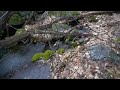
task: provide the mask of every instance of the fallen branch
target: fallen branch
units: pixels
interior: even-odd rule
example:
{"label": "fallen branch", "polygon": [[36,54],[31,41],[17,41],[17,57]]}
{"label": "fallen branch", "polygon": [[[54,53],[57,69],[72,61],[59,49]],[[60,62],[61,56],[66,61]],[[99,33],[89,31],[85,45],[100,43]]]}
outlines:
{"label": "fallen branch", "polygon": [[[81,33],[68,33],[53,31],[49,31],[37,30],[34,32],[27,32],[23,34],[19,35],[15,35],[5,39],[6,40],[1,40],[0,43],[0,48],[5,47],[7,47],[12,44],[20,41],[24,39],[29,39],[27,38],[33,37],[32,34],[35,35],[35,34],[39,34],[38,38],[40,42],[44,42],[51,41],[53,39],[58,39],[62,37],[60,36],[64,37],[68,37],[66,36],[70,35],[74,37],[75,36],[86,36],[84,37],[89,36],[93,35],[92,34],[88,33],[83,34]],[[51,38],[45,37],[47,36],[43,36],[40,34],[47,34],[51,35]],[[45,38],[42,38],[43,37]]]}
{"label": "fallen branch", "polygon": [[0,48],[4,47],[8,47],[8,46],[13,44],[14,43],[18,42],[24,39],[29,37],[30,35],[27,33],[26,33],[19,35],[15,35],[5,39],[6,40],[1,40],[0,43]]}
{"label": "fallen branch", "polygon": [[[85,13],[87,14],[80,15],[76,17],[71,16],[67,17],[69,16],[65,17],[62,17],[55,20],[49,24],[44,25],[36,27],[39,28],[37,29],[43,30],[48,28],[52,26],[53,23],[58,23],[60,21],[66,20],[62,23],[68,23],[74,20],[78,19],[82,19],[88,16],[97,15],[103,14],[107,14],[114,13],[114,11],[94,11],[96,12]],[[32,28],[31,27],[31,29],[32,29]]]}
{"label": "fallen branch", "polygon": [[93,12],[89,12],[85,14],[81,15],[79,15],[79,16],[75,18],[70,20],[66,20],[66,21],[62,23],[65,23],[63,24],[68,23],[74,20],[78,19],[82,19],[89,16],[95,15],[106,14],[110,14],[116,12],[114,11],[95,11]]}
{"label": "fallen branch", "polygon": [[33,32],[28,32],[31,34],[54,34],[54,37],[60,37],[57,35],[64,36],[69,36],[67,35],[76,36],[89,36],[93,34],[87,33],[82,34],[84,33],[71,33],[67,32],[67,33],[55,31],[49,31],[51,30],[45,31],[41,30],[37,30]]}
{"label": "fallen branch", "polygon": [[[58,36],[56,35],[64,36],[68,36],[73,29],[79,26],[76,26],[72,28],[66,33],[54,31],[46,31],[40,30],[41,29],[45,29],[49,27],[54,23],[56,23],[62,20],[69,19],[74,20],[73,17],[64,17],[59,19],[58,19],[49,24],[41,26],[40,27],[39,25],[39,30],[33,31],[35,30],[33,30],[30,32],[19,35],[17,35],[10,37],[9,38],[5,40],[1,40],[0,43],[0,47],[5,47],[13,43],[17,42],[26,38],[30,37],[31,34],[53,34],[53,36]],[[115,11],[97,11],[99,12],[94,12],[88,13],[84,15],[82,15],[76,18],[80,19],[83,18],[84,18],[91,15],[95,15],[104,14],[112,13]],[[87,34],[89,33],[84,34],[80,33],[72,33],[71,36],[89,36],[93,34]],[[48,40],[53,40],[51,39],[56,38],[54,37]]]}

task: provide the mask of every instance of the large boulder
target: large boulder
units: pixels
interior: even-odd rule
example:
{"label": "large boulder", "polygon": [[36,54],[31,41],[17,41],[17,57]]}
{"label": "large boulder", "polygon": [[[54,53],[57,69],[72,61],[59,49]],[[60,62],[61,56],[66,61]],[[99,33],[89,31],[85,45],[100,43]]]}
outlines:
{"label": "large boulder", "polygon": [[32,56],[37,53],[40,52],[42,52],[44,50],[45,46],[45,44],[43,43],[39,43],[34,45],[33,44],[31,45],[21,46],[20,50],[17,50],[16,52],[16,49],[14,53],[13,50],[10,52],[9,52],[2,57],[2,59],[0,59],[0,78],[2,78],[5,77],[3,78],[9,77],[9,73],[11,75],[12,72],[14,72],[22,67],[27,64],[30,65],[28,64],[32,63],[31,59],[32,61]]}

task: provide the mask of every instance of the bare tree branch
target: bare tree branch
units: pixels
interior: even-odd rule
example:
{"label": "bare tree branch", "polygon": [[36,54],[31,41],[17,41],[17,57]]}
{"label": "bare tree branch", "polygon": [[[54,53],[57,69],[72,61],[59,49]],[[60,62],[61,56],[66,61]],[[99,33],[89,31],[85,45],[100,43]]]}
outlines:
{"label": "bare tree branch", "polygon": [[[53,23],[57,23],[57,22],[65,20],[63,23],[68,23],[74,20],[78,19],[82,19],[88,16],[97,15],[103,14],[107,14],[114,13],[114,11],[94,11],[96,12],[85,13],[87,14],[80,15],[76,17],[71,16],[63,17],[59,18],[55,20],[49,24],[44,25],[40,26],[38,26],[38,29],[42,30],[47,28],[51,27]],[[31,29],[32,29],[32,28],[31,27]]]}

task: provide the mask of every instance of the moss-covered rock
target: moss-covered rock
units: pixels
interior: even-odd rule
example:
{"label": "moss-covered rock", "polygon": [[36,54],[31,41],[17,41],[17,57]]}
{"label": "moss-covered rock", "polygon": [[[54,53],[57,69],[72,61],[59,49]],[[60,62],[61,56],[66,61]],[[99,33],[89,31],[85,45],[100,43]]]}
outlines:
{"label": "moss-covered rock", "polygon": [[59,48],[56,52],[59,54],[62,54],[66,51],[62,48]]}
{"label": "moss-covered rock", "polygon": [[8,22],[10,25],[18,25],[24,23],[24,19],[18,14],[13,14]]}
{"label": "moss-covered rock", "polygon": [[32,62],[34,62],[44,57],[44,53],[36,53],[32,58]]}

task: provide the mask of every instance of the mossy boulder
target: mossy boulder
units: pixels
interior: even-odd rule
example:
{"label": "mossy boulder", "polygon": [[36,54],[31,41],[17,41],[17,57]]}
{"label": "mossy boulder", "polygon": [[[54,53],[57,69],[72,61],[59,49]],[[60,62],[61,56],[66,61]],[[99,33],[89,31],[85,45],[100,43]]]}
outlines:
{"label": "mossy boulder", "polygon": [[32,62],[34,62],[44,57],[44,53],[36,53],[32,58]]}
{"label": "mossy boulder", "polygon": [[62,54],[66,51],[62,48],[59,48],[56,52],[59,54]]}
{"label": "mossy boulder", "polygon": [[23,17],[18,14],[13,14],[9,20],[8,23],[11,25],[16,25],[23,24],[24,23],[24,19],[22,18]]}

